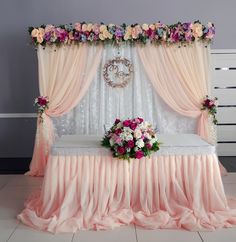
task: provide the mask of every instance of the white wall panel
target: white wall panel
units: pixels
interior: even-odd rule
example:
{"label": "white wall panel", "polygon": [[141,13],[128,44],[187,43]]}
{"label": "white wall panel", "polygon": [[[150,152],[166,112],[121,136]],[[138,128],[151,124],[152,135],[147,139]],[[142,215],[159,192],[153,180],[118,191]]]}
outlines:
{"label": "white wall panel", "polygon": [[[212,96],[218,97],[220,106],[218,109],[217,117],[219,124],[217,128],[218,136],[218,145],[217,147],[218,155],[223,156],[236,156],[236,87],[236,50],[219,50],[221,51],[214,50],[212,54]],[[217,69],[221,68],[221,70]]]}

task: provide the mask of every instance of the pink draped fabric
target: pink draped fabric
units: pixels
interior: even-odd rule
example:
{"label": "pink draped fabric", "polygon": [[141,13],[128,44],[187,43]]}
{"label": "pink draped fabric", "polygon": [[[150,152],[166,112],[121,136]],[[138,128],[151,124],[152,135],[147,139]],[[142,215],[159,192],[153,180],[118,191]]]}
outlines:
{"label": "pink draped fabric", "polygon": [[101,60],[103,45],[89,46],[86,44],[80,44],[78,45],[65,46],[54,49],[56,47],[48,47],[44,49],[40,45],[38,48],[38,53],[39,83],[40,95],[49,97],[49,108],[43,116],[44,120],[41,124],[38,120],[33,157],[30,166],[30,170],[27,174],[34,176],[43,176],[51,146],[54,140],[53,124],[50,117],[54,117],[62,115],[68,112],[75,107],[85,94],[89,87],[94,76],[95,76],[97,68]]}
{"label": "pink draped fabric", "polygon": [[110,156],[50,156],[46,171],[42,190],[33,195],[26,203],[26,207],[18,217],[23,223],[37,229],[52,232],[73,232],[84,229],[110,229],[121,225],[134,224],[148,229],[167,228],[180,228],[193,231],[206,230],[210,231],[219,228],[236,226],[236,201],[232,199],[230,207],[225,195],[218,164],[218,160],[215,154],[201,155],[176,155],[154,156],[137,160],[132,160],[129,164],[127,161],[114,159]]}
{"label": "pink draped fabric", "polygon": [[204,139],[209,141],[208,118],[207,112],[201,110],[201,103],[203,99],[209,92],[209,76],[210,71],[209,66],[209,47],[206,48],[203,43],[197,42],[188,46],[179,48],[175,45],[166,47],[162,45],[158,46],[151,44],[144,47],[138,46],[138,52],[144,67],[156,91],[165,102],[174,110],[182,115],[199,119],[197,133]]}

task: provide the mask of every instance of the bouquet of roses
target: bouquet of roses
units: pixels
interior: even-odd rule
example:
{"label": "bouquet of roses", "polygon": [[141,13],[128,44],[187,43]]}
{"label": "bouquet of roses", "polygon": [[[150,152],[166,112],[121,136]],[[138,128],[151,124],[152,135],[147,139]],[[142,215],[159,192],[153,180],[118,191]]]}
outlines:
{"label": "bouquet of roses", "polygon": [[210,99],[208,95],[207,95],[205,99],[203,100],[202,105],[201,111],[202,110],[208,110],[208,112],[211,116],[212,114],[213,123],[216,125],[218,122],[216,118],[217,108],[218,103],[217,102],[218,99],[215,97],[214,99]]}
{"label": "bouquet of roses", "polygon": [[117,158],[130,160],[132,158],[141,159],[142,157],[149,156],[154,152],[159,150],[159,143],[155,132],[150,123],[145,121],[141,118],[136,118],[132,119],[129,119],[122,121],[120,119],[116,119],[115,122],[108,132],[107,131],[102,141],[102,145],[105,147],[110,148],[113,154],[113,157],[117,157]]}
{"label": "bouquet of roses", "polygon": [[34,106],[36,106],[38,110],[37,111],[37,112],[39,115],[40,122],[43,122],[43,118],[42,116],[46,109],[48,109],[48,106],[49,102],[48,97],[40,96],[36,98],[34,102]]}

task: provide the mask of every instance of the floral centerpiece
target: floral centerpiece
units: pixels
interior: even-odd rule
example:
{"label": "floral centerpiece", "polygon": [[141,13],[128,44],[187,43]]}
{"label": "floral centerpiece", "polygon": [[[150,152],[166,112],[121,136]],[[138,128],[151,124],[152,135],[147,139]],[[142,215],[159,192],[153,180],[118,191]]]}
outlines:
{"label": "floral centerpiece", "polygon": [[37,112],[39,116],[40,122],[43,122],[43,114],[48,107],[49,102],[48,97],[44,96],[40,96],[36,98],[35,97],[34,106],[38,107],[37,108]]}
{"label": "floral centerpiece", "polygon": [[207,95],[203,101],[202,103],[202,107],[201,110],[207,110],[209,114],[210,115],[212,116],[212,120],[215,125],[218,123],[216,116],[218,103],[217,102],[218,99],[215,97],[214,99],[210,99],[208,95]]}
{"label": "floral centerpiece", "polygon": [[110,148],[113,154],[113,157],[116,157],[120,159],[125,159],[129,160],[132,158],[141,159],[142,157],[149,156],[154,152],[159,150],[159,143],[155,132],[152,126],[149,122],[145,121],[141,118],[136,118],[132,119],[129,119],[122,121],[120,119],[116,119],[113,125],[110,129],[105,135],[102,141],[102,145],[105,147]]}
{"label": "floral centerpiece", "polygon": [[81,43],[89,42],[90,43],[119,43],[124,42],[137,43],[141,43],[145,44],[150,42],[160,44],[173,44],[178,43],[179,45],[193,42],[196,40],[201,40],[207,43],[211,42],[215,34],[215,29],[214,24],[210,22],[206,25],[202,24],[199,20],[194,22],[178,23],[170,25],[166,25],[162,23],[158,22],[150,24],[138,24],[138,23],[129,25],[125,24],[120,25],[99,23],[88,23],[84,22],[80,23],[61,25],[57,26],[49,24],[36,27],[31,26],[28,30],[34,44],[44,46],[54,44],[58,45],[62,44]]}

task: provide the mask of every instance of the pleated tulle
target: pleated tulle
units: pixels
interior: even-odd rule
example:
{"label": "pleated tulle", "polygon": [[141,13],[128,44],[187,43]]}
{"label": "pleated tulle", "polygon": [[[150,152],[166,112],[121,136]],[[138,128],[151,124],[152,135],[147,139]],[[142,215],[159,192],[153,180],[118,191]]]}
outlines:
{"label": "pleated tulle", "polygon": [[33,193],[25,204],[25,208],[18,217],[23,223],[40,230],[54,232],[73,232],[84,229],[110,229],[122,225],[127,225],[132,223],[147,229],[168,228],[180,228],[193,231],[206,230],[210,231],[219,228],[236,226],[236,200],[231,199],[229,204],[225,194],[220,174],[217,156],[212,154],[210,155],[181,155],[155,156],[138,160],[125,161],[114,159],[109,156],[54,156],[50,157],[47,167],[43,185],[41,191]]}

